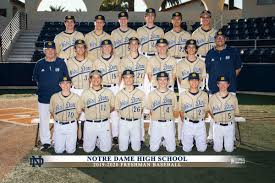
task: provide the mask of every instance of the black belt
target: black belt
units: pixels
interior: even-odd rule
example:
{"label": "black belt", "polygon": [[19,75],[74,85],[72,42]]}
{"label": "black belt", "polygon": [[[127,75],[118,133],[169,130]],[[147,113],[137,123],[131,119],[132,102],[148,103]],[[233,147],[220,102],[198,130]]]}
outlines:
{"label": "black belt", "polygon": [[85,121],[97,123],[104,122],[108,120],[108,118],[100,120],[87,120]]}
{"label": "black belt", "polygon": [[199,55],[200,56],[198,57],[205,58],[207,57],[203,55]]}
{"label": "black belt", "polygon": [[178,57],[174,56],[175,59],[182,59],[186,57],[182,56],[184,57]]}
{"label": "black belt", "polygon": [[72,120],[74,121],[61,122],[63,121],[56,121],[56,123],[63,125],[70,124],[76,122],[76,120]]}
{"label": "black belt", "polygon": [[103,87],[109,87],[116,86],[116,84],[106,85],[103,84]]}
{"label": "black belt", "polygon": [[155,56],[155,53],[147,53],[143,52],[143,55],[151,56]]}
{"label": "black belt", "polygon": [[135,121],[139,119],[140,118],[123,118],[121,117],[122,120],[131,121]]}
{"label": "black belt", "polygon": [[184,119],[187,120],[190,122],[194,123],[198,123],[202,120],[193,120],[186,118]]}
{"label": "black belt", "polygon": [[222,126],[227,126],[232,124],[232,122],[228,122],[230,123],[217,123]]}
{"label": "black belt", "polygon": [[166,122],[171,121],[173,120],[156,120],[159,122]]}
{"label": "black belt", "polygon": [[[168,86],[168,88],[171,88],[173,86]],[[157,86],[152,86],[155,88],[157,88]]]}
{"label": "black belt", "polygon": [[136,87],[143,86],[143,84],[135,84],[132,86]]}

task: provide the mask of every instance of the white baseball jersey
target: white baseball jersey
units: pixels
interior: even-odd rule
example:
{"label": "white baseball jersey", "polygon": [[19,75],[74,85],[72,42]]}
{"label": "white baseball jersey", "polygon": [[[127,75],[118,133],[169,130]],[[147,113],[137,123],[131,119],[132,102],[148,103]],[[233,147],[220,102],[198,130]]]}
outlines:
{"label": "white baseball jersey", "polygon": [[111,34],[111,38],[115,52],[116,56],[121,57],[123,57],[129,54],[129,39],[132,37],[138,37],[137,32],[129,27],[127,31],[123,31],[119,28],[116,28],[118,29],[113,30]]}
{"label": "white baseball jersey", "polygon": [[89,80],[89,74],[92,70],[92,62],[87,58],[82,61],[78,61],[75,57],[71,57],[66,63],[68,70],[69,75],[72,80],[72,85],[77,89],[88,89],[90,85]]}
{"label": "white baseball jersey", "polygon": [[177,57],[182,57],[186,56],[185,47],[186,41],[192,38],[189,32],[183,30],[180,32],[175,32],[173,29],[166,33],[165,33],[164,37],[168,42],[168,48],[169,46],[168,52],[170,56]]}
{"label": "white baseball jersey", "polygon": [[146,108],[150,110],[151,110],[151,119],[152,121],[163,120],[174,120],[174,116],[173,113],[174,111],[178,111],[178,107],[176,95],[173,91],[169,90],[168,90],[165,92],[161,92],[157,89],[149,93],[148,97],[146,101],[147,106]]}
{"label": "white baseball jersey", "polygon": [[178,78],[180,83],[180,87],[184,89],[189,89],[190,86],[189,85],[188,77],[190,73],[195,72],[199,74],[201,80],[205,78],[206,76],[206,69],[205,62],[201,60],[201,59],[197,57],[197,59],[193,62],[191,62],[186,58],[183,60],[177,63],[177,69],[176,73],[177,77]]}
{"label": "white baseball jersey", "polygon": [[102,41],[107,39],[111,39],[110,35],[107,33],[103,31],[104,32],[100,35],[98,35],[94,32],[96,31],[91,31],[85,35],[85,39],[84,39],[87,46],[88,54],[89,59],[93,62],[94,61],[101,56],[101,43]]}
{"label": "white baseball jersey", "polygon": [[230,93],[225,97],[222,97],[219,91],[217,93],[210,97],[209,104],[209,110],[212,114],[214,117],[214,121],[216,122],[220,122],[224,123],[231,122],[235,120],[235,115],[238,115],[239,113],[238,101],[236,96]]}
{"label": "white baseball jersey", "polygon": [[156,41],[159,39],[164,37],[164,32],[160,27],[156,26],[149,28],[145,25],[137,29],[137,33],[141,44],[141,52],[149,53],[153,53],[156,52],[156,47],[155,49]]}
{"label": "white baseball jersey", "polygon": [[151,79],[152,86],[156,87],[157,85],[157,74],[162,71],[164,71],[168,73],[169,77],[169,86],[174,86],[174,79],[176,75],[176,59],[170,56],[168,56],[164,59],[161,59],[158,54],[155,56],[150,58],[148,62],[147,69],[148,67],[147,71],[148,75],[152,75],[152,81]]}
{"label": "white baseball jersey", "polygon": [[133,71],[134,73],[134,85],[144,84],[144,80],[147,69],[147,67],[148,59],[142,55],[137,56],[139,57],[133,58],[129,55],[122,58],[120,68],[120,73],[124,72],[123,71],[128,69]]}
{"label": "white baseball jersey", "polygon": [[70,34],[68,33],[62,32],[56,35],[54,39],[54,40],[56,47],[57,56],[61,58],[68,59],[71,57],[75,56],[75,54],[74,45],[76,40],[81,39],[83,40],[84,38],[83,34],[81,32],[75,31],[74,32]]}
{"label": "white baseball jersey", "polygon": [[198,93],[194,94],[193,94],[188,91],[186,91],[181,94],[180,93],[179,104],[179,111],[184,112],[184,116],[192,120],[200,120],[205,118],[206,113],[208,110],[208,97],[207,93],[203,91],[199,91]]}
{"label": "white baseball jersey", "polygon": [[215,46],[215,38],[214,38],[217,31],[213,28],[208,31],[203,31],[201,27],[198,27],[192,34],[192,39],[196,40],[197,44],[199,47],[197,54],[204,56],[206,56],[207,52]]}
{"label": "white baseball jersey", "polygon": [[69,96],[65,97],[63,96],[61,92],[57,92],[59,93],[56,93],[51,97],[50,102],[49,110],[53,115],[54,120],[63,122],[67,122],[77,120],[78,116],[77,107],[78,109],[79,96],[76,94],[72,93],[71,92]]}
{"label": "white baseball jersey", "polygon": [[80,97],[80,102],[78,110],[80,112],[84,109],[85,114],[85,118],[88,120],[100,120],[108,118],[110,118],[110,114],[111,110],[114,106],[114,102],[115,100],[112,91],[106,88],[102,88],[101,90],[97,91],[91,88],[86,90],[82,93],[81,99]]}
{"label": "white baseball jersey", "polygon": [[115,108],[118,112],[120,116],[120,117],[124,118],[133,119],[139,119],[142,117],[142,113],[144,106],[145,100],[145,96],[144,92],[137,88],[129,92],[125,87],[124,89],[120,90],[116,96],[115,104]]}
{"label": "white baseball jersey", "polygon": [[108,60],[105,59],[101,57],[96,60],[97,61],[93,62],[93,69],[96,70],[100,70],[103,76],[102,78],[103,78],[102,84],[118,84],[119,82],[119,78],[120,74],[119,72],[120,58],[116,56],[112,55],[112,57]]}

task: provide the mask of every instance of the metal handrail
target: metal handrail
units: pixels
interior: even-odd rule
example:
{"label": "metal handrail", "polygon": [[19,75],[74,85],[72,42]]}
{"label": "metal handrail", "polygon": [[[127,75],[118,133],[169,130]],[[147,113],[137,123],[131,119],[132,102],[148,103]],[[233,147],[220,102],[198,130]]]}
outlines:
{"label": "metal handrail", "polygon": [[0,37],[0,43],[1,63],[3,60],[3,58],[5,54],[9,48],[14,38],[20,30],[28,29],[27,28],[27,18],[26,13],[22,11],[18,11],[14,16],[1,34]]}

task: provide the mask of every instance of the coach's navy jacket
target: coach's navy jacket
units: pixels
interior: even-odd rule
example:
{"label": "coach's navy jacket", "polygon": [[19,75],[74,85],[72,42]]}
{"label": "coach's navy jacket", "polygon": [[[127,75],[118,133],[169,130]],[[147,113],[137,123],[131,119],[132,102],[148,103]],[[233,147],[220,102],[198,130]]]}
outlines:
{"label": "coach's navy jacket", "polygon": [[228,89],[229,92],[236,92],[237,88],[236,83],[236,70],[242,67],[242,62],[240,57],[239,50],[235,48],[231,48],[226,46],[222,51],[219,51],[214,48],[213,48],[207,53],[205,62],[206,64],[206,70],[209,75],[208,86],[211,94],[213,94],[219,91],[218,87],[217,86],[217,78],[220,76],[224,76],[228,77],[230,81],[230,85]]}
{"label": "coach's navy jacket", "polygon": [[46,103],[46,104],[50,103],[50,99],[53,94],[57,92],[61,91],[61,89],[59,85],[59,81],[65,76],[68,76],[68,72],[67,67],[63,59],[59,58],[52,62],[45,61],[45,57],[37,62],[34,68],[33,75],[33,81],[35,81],[36,82],[38,87],[37,90],[38,99],[39,103]]}

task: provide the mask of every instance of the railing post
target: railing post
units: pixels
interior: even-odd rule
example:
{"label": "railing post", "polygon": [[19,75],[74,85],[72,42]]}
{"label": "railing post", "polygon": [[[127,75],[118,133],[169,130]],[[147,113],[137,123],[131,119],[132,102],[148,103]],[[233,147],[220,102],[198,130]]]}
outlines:
{"label": "railing post", "polygon": [[12,44],[12,24],[10,22],[9,26],[10,32],[10,41]]}

